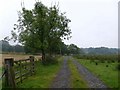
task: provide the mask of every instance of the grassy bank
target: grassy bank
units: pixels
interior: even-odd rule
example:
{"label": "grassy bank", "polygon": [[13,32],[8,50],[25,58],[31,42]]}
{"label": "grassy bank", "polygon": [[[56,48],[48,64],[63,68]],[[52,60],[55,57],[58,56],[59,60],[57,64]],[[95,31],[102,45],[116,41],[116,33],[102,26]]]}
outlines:
{"label": "grassy bank", "polygon": [[2,78],[1,80],[2,72],[2,67],[0,67],[0,90],[2,89]]}
{"label": "grassy bank", "polygon": [[117,62],[113,63],[109,63],[107,62],[103,63],[99,63],[98,61],[97,66],[95,62],[90,62],[90,60],[80,59],[76,60],[83,65],[89,70],[92,72],[102,80],[108,87],[113,88],[117,88],[118,86],[118,70],[116,68],[118,64]]}
{"label": "grassy bank", "polygon": [[18,87],[21,88],[49,88],[51,84],[54,77],[55,77],[61,66],[62,59],[61,57],[58,61],[58,64],[51,65],[47,66],[42,65],[41,63],[37,63],[36,66],[36,74],[34,76],[30,77],[27,78],[29,79],[24,80],[23,83],[19,84]]}
{"label": "grassy bank", "polygon": [[72,60],[69,60],[68,62],[70,70],[71,70],[71,88],[88,88],[87,84],[86,83],[83,79],[82,76],[81,77],[76,67],[72,62]]}

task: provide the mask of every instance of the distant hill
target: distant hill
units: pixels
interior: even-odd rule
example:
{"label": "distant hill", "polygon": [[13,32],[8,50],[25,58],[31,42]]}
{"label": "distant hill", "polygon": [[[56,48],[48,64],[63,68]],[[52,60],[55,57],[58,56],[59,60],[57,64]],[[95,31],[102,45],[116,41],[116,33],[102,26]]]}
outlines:
{"label": "distant hill", "polygon": [[90,54],[101,55],[105,54],[103,55],[108,54],[118,54],[118,49],[117,48],[113,48],[101,47],[95,48],[89,47],[91,48],[81,48],[81,50],[82,50],[84,54]]}
{"label": "distant hill", "polygon": [[[116,48],[110,48],[104,47],[92,48],[94,47],[86,48],[80,48],[73,44],[70,45],[65,45],[64,43],[62,49],[61,47],[61,52],[66,53],[68,52],[72,54],[79,54],[77,53],[84,54],[90,54],[101,55],[105,54],[103,55],[108,54],[117,54],[118,53],[118,49]],[[14,46],[9,44],[9,42],[4,40],[0,40],[0,53],[3,52],[27,52],[27,48],[26,50],[23,46],[19,45],[14,45]],[[29,52],[33,50],[28,50]],[[68,47],[69,46],[69,49]]]}

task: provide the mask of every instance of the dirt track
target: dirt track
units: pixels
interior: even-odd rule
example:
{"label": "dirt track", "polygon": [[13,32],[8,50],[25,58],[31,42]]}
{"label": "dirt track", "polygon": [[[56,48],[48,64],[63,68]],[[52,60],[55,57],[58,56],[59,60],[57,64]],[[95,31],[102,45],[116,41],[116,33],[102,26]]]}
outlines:
{"label": "dirt track", "polygon": [[[72,57],[69,57],[68,59],[67,55],[64,59],[63,64],[61,69],[57,75],[54,79],[52,84],[51,87],[52,88],[70,88],[71,87],[70,84],[70,77],[71,73],[69,68],[68,65],[67,61]],[[103,88],[106,90],[105,88],[106,88],[108,87],[104,85],[102,81],[101,81],[94,75],[88,70],[83,66],[75,60],[73,60],[74,65],[77,67],[79,74],[83,76],[85,78],[83,78],[87,83],[90,89],[91,88]]]}
{"label": "dirt track", "polygon": [[55,78],[52,85],[51,84],[51,88],[70,88],[69,81],[70,83],[70,78],[69,80],[71,72],[70,71],[67,63],[68,59],[68,57],[65,57],[63,63],[61,70],[59,72]]}

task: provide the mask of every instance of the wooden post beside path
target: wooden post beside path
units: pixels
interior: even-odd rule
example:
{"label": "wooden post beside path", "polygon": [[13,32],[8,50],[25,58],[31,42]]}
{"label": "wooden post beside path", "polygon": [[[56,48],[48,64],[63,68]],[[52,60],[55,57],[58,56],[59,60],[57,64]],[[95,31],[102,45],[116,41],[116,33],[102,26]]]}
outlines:
{"label": "wooden post beside path", "polygon": [[14,87],[16,87],[15,82],[15,76],[13,68],[14,64],[14,59],[12,58],[7,58],[9,59],[5,59],[5,66],[6,70],[5,77],[5,85],[8,87],[16,88]]}

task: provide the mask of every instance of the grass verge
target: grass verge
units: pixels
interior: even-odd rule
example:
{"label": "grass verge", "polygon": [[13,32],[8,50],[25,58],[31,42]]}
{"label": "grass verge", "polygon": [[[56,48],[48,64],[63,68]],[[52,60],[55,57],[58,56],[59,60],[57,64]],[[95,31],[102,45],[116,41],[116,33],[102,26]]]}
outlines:
{"label": "grass verge", "polygon": [[1,80],[2,72],[2,67],[0,67],[0,90],[2,89],[2,78]]}
{"label": "grass verge", "polygon": [[68,63],[69,67],[71,71],[71,78],[70,76],[71,80],[71,88],[88,88],[87,84],[86,83],[83,79],[81,75],[79,73],[76,67],[72,62],[72,60],[69,60]]}
{"label": "grass verge", "polygon": [[37,62],[36,65],[36,74],[33,76],[27,78],[29,79],[24,80],[23,83],[19,84],[18,87],[21,88],[49,88],[52,83],[53,78],[57,75],[56,74],[59,70],[61,66],[62,58],[61,57],[58,61],[58,64],[56,64],[45,66],[40,63]]}
{"label": "grass verge", "polygon": [[118,88],[118,69],[117,71],[116,66],[119,64],[117,62],[113,63],[106,63],[108,62],[102,63],[98,63],[97,66],[95,62],[90,63],[90,60],[80,59],[76,60],[83,65],[89,70],[103,81],[108,87],[113,88]]}

